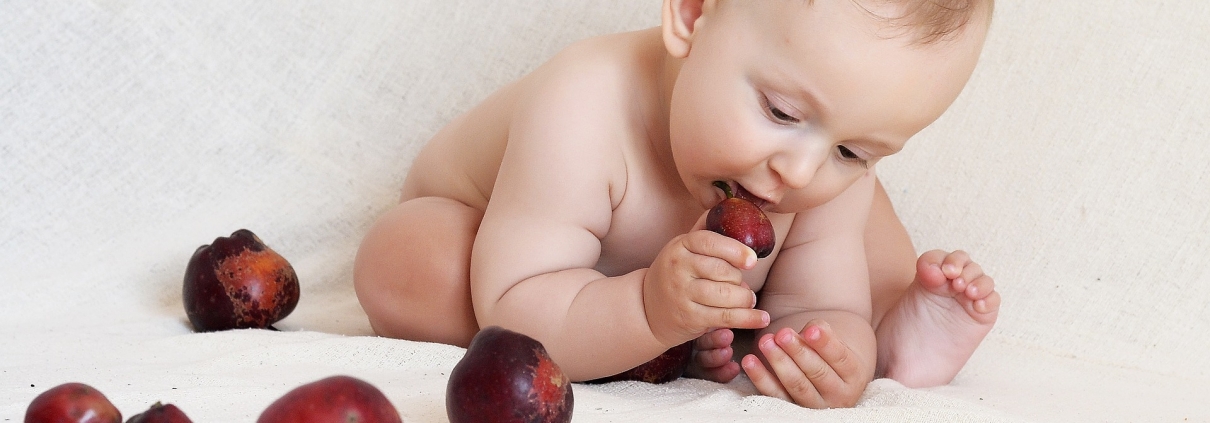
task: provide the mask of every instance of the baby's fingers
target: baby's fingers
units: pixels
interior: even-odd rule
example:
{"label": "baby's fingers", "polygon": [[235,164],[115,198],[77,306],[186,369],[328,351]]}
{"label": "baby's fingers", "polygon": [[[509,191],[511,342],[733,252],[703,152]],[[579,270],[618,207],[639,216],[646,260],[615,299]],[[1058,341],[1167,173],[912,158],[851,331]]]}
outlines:
{"label": "baby's fingers", "polygon": [[723,259],[706,255],[694,255],[690,257],[691,269],[690,274],[697,278],[713,281],[724,282],[734,286],[739,286],[742,282],[742,271],[731,263]]}
{"label": "baby's fingers", "polygon": [[757,297],[753,291],[742,287],[725,283],[706,280],[698,280],[692,287],[691,299],[696,303],[710,307],[723,308],[745,308],[750,309],[756,306]]}
{"label": "baby's fingers", "polygon": [[694,352],[693,360],[703,368],[714,368],[724,366],[732,362],[732,358],[734,353],[731,347],[724,347],[716,349],[700,350]]}
{"label": "baby's fingers", "polygon": [[734,379],[741,372],[739,364],[729,361],[722,366],[710,367],[706,367],[696,363],[692,363],[685,373],[689,377],[723,383],[727,383]]}
{"label": "baby's fingers", "polygon": [[830,325],[822,321],[812,321],[807,324],[801,334],[803,342],[825,362],[836,377],[827,377],[812,379],[825,398],[829,399],[829,404],[836,405],[852,406],[864,388],[860,362],[850,348],[842,341],[836,337]]}
{"label": "baby's fingers", "polygon": [[788,402],[793,402],[793,399],[788,395],[775,375],[765,367],[765,365],[754,355],[750,354],[741,359],[741,366],[742,368],[758,391],[763,395],[781,399]]}
{"label": "baby's fingers", "polygon": [[723,328],[713,330],[699,337],[694,342],[694,355],[686,374],[692,377],[709,380],[721,383],[726,383],[734,379],[740,372],[740,366],[732,360],[734,353],[732,346],[734,335],[730,329]]}
{"label": "baby's fingers", "polygon": [[763,310],[747,308],[716,308],[714,311],[714,317],[711,323],[706,324],[710,327],[721,327],[745,329],[760,329],[768,326],[770,321],[769,314]]}
{"label": "baby's fingers", "polygon": [[690,252],[697,255],[717,258],[725,261],[737,269],[750,269],[755,266],[757,259],[755,252],[741,242],[707,230],[696,230],[681,238],[682,245]]}
{"label": "baby's fingers", "polygon": [[[789,347],[794,351],[787,351],[783,344],[788,345],[793,342],[778,341],[777,338],[788,334],[791,338],[796,337],[792,330],[783,329],[774,334],[766,334],[758,341],[757,346],[765,358],[782,391],[788,397],[790,401],[803,406],[814,408],[826,408],[828,405],[821,392],[815,384],[815,380],[828,377],[831,371],[821,359],[808,349],[799,345]],[[793,357],[804,353],[814,356],[814,363],[803,367],[801,357]]]}
{"label": "baby's fingers", "polygon": [[697,338],[694,345],[695,350],[707,350],[724,348],[731,346],[735,339],[734,332],[727,328],[714,329]]}

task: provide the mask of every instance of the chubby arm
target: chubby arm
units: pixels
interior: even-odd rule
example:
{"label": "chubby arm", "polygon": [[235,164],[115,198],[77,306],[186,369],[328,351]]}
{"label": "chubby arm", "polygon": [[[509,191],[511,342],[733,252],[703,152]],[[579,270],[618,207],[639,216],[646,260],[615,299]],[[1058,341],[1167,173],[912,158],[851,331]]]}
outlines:
{"label": "chubby arm", "polygon": [[773,319],[771,325],[758,333],[754,350],[763,353],[767,367],[754,368],[755,359],[746,359],[744,368],[762,392],[807,406],[819,408],[853,405],[873,376],[876,357],[875,337],[870,321],[872,311],[869,280],[863,240],[864,230],[874,189],[874,172],[870,171],[832,201],[796,216],[783,249],[776,258],[761,294],[760,308],[768,310]]}
{"label": "chubby arm", "polygon": [[[610,231],[614,210],[626,189],[626,167],[621,139],[637,136],[602,123],[626,121],[623,106],[601,102],[617,101],[615,92],[602,92],[610,75],[591,75],[593,68],[551,75],[540,70],[522,83],[542,85],[525,87],[529,94],[519,103],[510,128],[508,145],[473,248],[470,273],[473,305],[480,326],[498,325],[530,335],[542,342],[555,360],[573,380],[585,380],[615,374],[648,360],[675,345],[701,335],[675,322],[669,326],[666,316],[653,316],[648,310],[670,310],[676,305],[668,295],[682,295],[683,289],[654,290],[652,281],[668,279],[660,275],[684,269],[683,265],[663,266],[658,263],[680,260],[697,252],[730,259],[730,267],[743,262],[750,251],[726,242],[717,242],[719,235],[699,230],[671,240],[660,254],[672,259],[658,259],[652,270],[643,269],[611,278],[593,269],[601,255],[601,238]],[[756,314],[751,291],[739,286],[740,275],[736,269],[734,289],[718,290],[741,300],[750,317]],[[721,326],[717,321],[691,321],[702,328]]]}
{"label": "chubby arm", "polygon": [[575,381],[596,376],[586,364],[593,363],[611,370],[628,361],[623,354],[615,354],[600,345],[628,345],[627,351],[658,354],[662,346],[655,340],[647,326],[642,307],[642,271],[610,278],[593,269],[601,251],[600,238],[609,231],[613,207],[612,194],[624,187],[624,165],[620,151],[604,137],[617,136],[601,130],[601,123],[612,117],[598,115],[612,110],[576,95],[576,81],[549,75],[549,71],[541,69],[522,82],[530,92],[521,99],[513,116],[503,160],[473,248],[470,273],[473,303],[479,326],[498,325],[530,335],[544,343],[549,352]]}

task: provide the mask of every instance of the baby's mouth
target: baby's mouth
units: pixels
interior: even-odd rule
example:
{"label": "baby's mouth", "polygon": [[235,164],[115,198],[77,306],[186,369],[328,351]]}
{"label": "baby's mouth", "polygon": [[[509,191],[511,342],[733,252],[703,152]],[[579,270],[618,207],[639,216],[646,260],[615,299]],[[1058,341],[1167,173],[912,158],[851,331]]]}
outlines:
{"label": "baby's mouth", "polygon": [[757,196],[746,189],[742,185],[732,180],[729,184],[735,197],[746,200],[753,203],[759,208],[763,209],[769,202]]}

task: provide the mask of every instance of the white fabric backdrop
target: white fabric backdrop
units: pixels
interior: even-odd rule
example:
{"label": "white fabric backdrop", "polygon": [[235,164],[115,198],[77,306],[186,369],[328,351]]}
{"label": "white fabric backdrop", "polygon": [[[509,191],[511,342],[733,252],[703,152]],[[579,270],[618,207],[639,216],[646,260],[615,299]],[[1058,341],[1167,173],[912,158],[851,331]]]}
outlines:
{"label": "white fabric backdrop", "polygon": [[[98,386],[129,417],[158,400],[173,401],[197,421],[252,421],[264,406],[293,386],[336,373],[354,374],[382,387],[409,422],[443,421],[444,377],[463,352],[457,348],[374,338],[350,288],[351,260],[364,229],[392,202],[414,153],[445,121],[578,38],[658,24],[658,1],[521,0],[508,2],[465,0],[361,1],[258,1],[14,0],[0,2],[0,402],[0,417],[18,422],[32,397],[53,385],[74,380]],[[997,280],[1005,302],[999,325],[950,387],[911,391],[889,381],[875,381],[856,410],[805,411],[759,396],[742,380],[726,385],[687,380],[660,387],[637,384],[576,386],[576,421],[746,420],[897,421],[1210,421],[1210,358],[1210,180],[1207,117],[1210,111],[1210,4],[1197,0],[1079,2],[1000,1],[981,65],[950,113],[881,165],[880,173],[918,248],[967,248]],[[253,230],[294,265],[304,284],[300,306],[274,333],[261,330],[192,335],[180,304],[180,280],[193,249],[243,227]]]}

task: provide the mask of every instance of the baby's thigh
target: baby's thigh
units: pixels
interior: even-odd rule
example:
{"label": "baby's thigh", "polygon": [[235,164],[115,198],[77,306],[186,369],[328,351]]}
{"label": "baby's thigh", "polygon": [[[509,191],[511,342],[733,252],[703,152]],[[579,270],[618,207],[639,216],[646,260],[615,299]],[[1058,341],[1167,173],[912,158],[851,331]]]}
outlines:
{"label": "baby's thigh", "polygon": [[466,343],[477,329],[470,301],[469,276],[470,253],[483,212],[455,200],[438,197],[421,197],[402,202],[385,213],[370,229],[359,248],[354,266],[354,282],[358,297],[375,331],[381,335],[408,339],[458,344]]}

